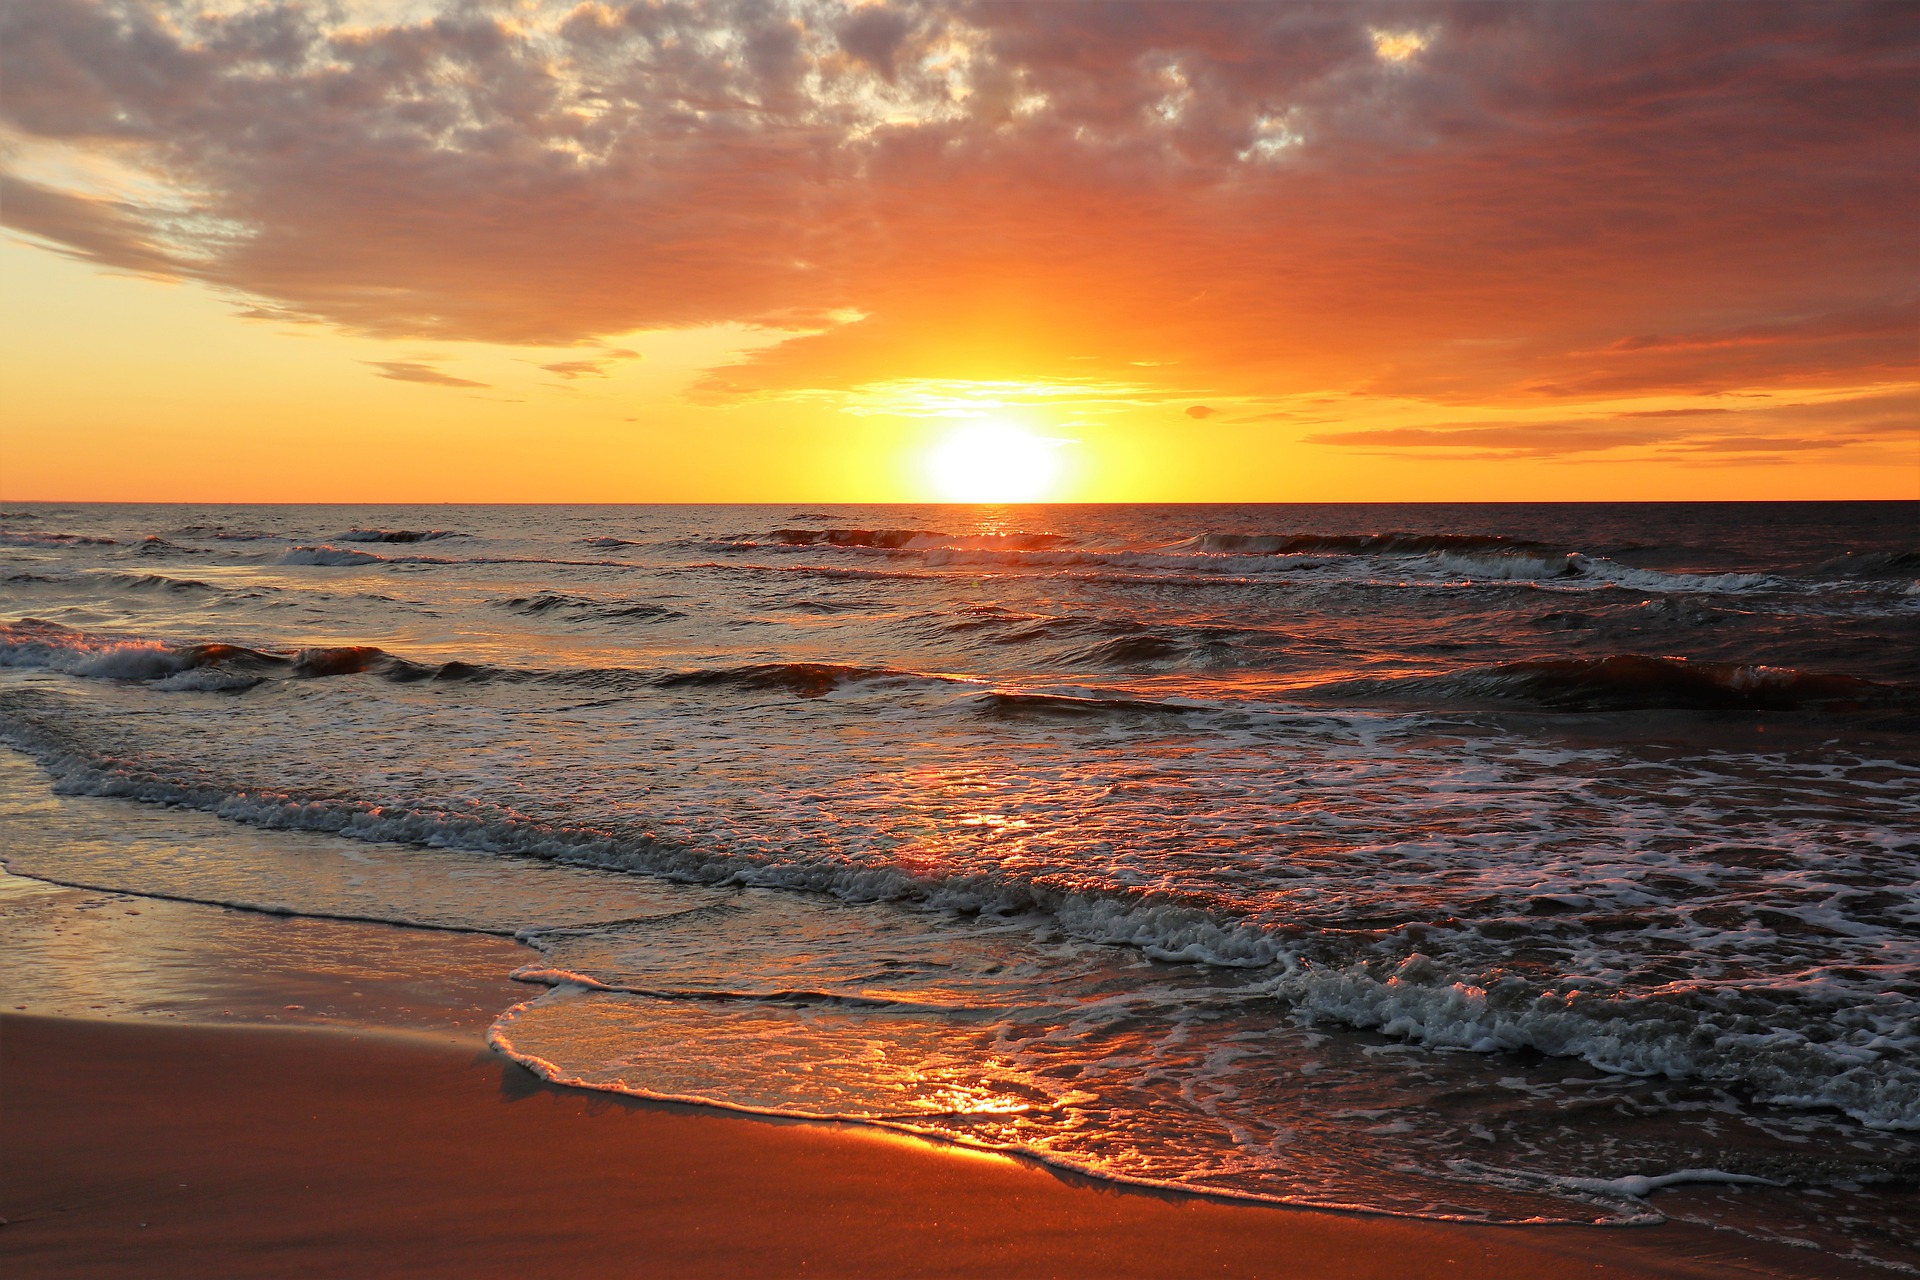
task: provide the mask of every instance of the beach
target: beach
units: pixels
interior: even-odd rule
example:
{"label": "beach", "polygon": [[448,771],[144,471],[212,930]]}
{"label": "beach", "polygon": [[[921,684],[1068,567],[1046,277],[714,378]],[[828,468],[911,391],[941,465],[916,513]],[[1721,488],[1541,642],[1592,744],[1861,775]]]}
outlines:
{"label": "beach", "polygon": [[1693,1277],[1886,1275],[1824,1256],[1679,1223],[1644,1228],[1483,1226],[1298,1210],[1136,1190],[866,1128],[753,1118],[553,1087],[470,1039],[365,1031],[135,1024],[8,1015],[0,1018],[1,1265],[14,1277],[520,1276],[587,1269],[602,1275],[741,1276],[1541,1276]]}
{"label": "beach", "polygon": [[[533,1272],[673,1276],[912,1276],[1707,1277],[1888,1275],[1884,1270],[1688,1222],[1644,1226],[1472,1224],[1295,1208],[1138,1188],[864,1125],[796,1121],[551,1085],[484,1044],[493,1007],[517,994],[501,965],[526,949],[501,940],[369,924],[307,919],[65,888],[0,873],[0,919],[15,950],[0,995],[0,1271],[28,1280],[94,1277],[523,1276]],[[1661,1208],[1684,1214],[1685,1187],[1660,1193]]]}

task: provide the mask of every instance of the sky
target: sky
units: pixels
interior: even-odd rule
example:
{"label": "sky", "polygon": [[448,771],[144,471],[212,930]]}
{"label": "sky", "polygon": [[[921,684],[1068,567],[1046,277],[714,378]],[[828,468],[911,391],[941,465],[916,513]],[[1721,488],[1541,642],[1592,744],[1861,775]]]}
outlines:
{"label": "sky", "polygon": [[0,500],[295,501],[1432,501],[1920,497],[1920,9],[1910,2],[1171,3],[922,3],[767,0],[614,4],[11,0],[0,14]]}

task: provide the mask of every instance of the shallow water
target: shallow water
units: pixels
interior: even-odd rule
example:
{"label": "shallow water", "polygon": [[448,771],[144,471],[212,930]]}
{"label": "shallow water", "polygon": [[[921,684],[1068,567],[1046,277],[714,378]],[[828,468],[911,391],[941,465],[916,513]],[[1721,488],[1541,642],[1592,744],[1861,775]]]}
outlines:
{"label": "shallow water", "polygon": [[[92,803],[87,841],[58,808],[10,813],[5,858],[13,872],[102,889],[517,937],[538,949],[495,1042],[557,1079],[757,1110],[870,1120],[1028,1153],[1099,1174],[1240,1195],[1462,1218],[1639,1220],[1661,1208],[1660,1178],[1686,1174],[1688,1215],[1897,1262],[1920,1257],[1920,1232],[1896,1193],[1920,1165],[1920,732],[1920,513],[1911,503],[1569,507],[705,508],[14,507],[0,518],[0,732],[67,795],[160,803]],[[236,822],[282,835],[223,840]]]}

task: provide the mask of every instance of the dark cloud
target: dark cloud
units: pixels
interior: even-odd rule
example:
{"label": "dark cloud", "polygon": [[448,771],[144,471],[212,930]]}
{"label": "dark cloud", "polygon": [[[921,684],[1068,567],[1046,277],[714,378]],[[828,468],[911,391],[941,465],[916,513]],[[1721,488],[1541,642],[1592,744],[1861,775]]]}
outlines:
{"label": "dark cloud", "polygon": [[[706,395],[746,395],[901,377],[1046,377],[1173,366],[1190,393],[1262,395],[1325,387],[1464,403],[1782,386],[1845,386],[1912,376],[1918,157],[1910,107],[1920,61],[1920,8],[1908,3],[1726,2],[887,4],[851,8],[825,0],[671,0],[532,8],[450,0],[441,11],[387,26],[315,0],[239,10],[125,0],[21,0],[0,9],[0,121],[22,138],[108,154],[143,168],[167,195],[101,199],[16,179],[0,195],[7,223],[65,252],[117,269],[204,280],[264,306],[376,335],[567,345],[638,329],[743,322],[807,333],[712,378]],[[1419,33],[1426,45],[1395,62],[1375,47],[1377,33]]]}
{"label": "dark cloud", "polygon": [[447,374],[429,365],[413,362],[389,362],[371,361],[367,363],[380,370],[379,376],[390,379],[429,385],[462,388],[483,388],[491,385]]}

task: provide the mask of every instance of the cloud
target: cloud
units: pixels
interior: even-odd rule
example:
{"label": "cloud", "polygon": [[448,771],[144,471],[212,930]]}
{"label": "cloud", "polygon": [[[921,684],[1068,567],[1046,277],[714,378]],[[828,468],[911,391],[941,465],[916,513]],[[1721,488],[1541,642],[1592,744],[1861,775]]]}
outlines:
{"label": "cloud", "polygon": [[1550,456],[1599,451],[1656,443],[1664,434],[1656,430],[1610,427],[1602,423],[1575,421],[1518,423],[1477,423],[1439,427],[1397,427],[1310,434],[1304,438],[1306,443],[1350,447],[1462,450],[1497,449],[1516,456]]}
{"label": "cloud", "polygon": [[[258,305],[377,336],[571,346],[637,330],[734,323],[794,334],[708,381],[709,396],[857,387],[892,378],[1039,378],[1174,369],[1190,394],[1257,397],[1326,388],[1463,405],[1780,386],[1842,387],[1895,380],[1913,365],[1917,143],[1907,108],[1920,19],[1908,4],[1777,2],[1014,5],[741,0],[384,7],[367,11],[311,0],[247,7],[119,0],[30,0],[0,8],[0,127],[39,146],[114,157],[147,180],[110,198],[69,190],[43,172],[7,178],[0,218],[43,243],[109,268],[203,281]],[[548,368],[561,377],[595,376],[586,357]]]}
{"label": "cloud", "polygon": [[1678,451],[1695,452],[1767,453],[1823,450],[1843,447],[1859,442],[1851,439],[1814,440],[1753,436],[1720,438],[1680,443],[1668,447]]}
{"label": "cloud", "polygon": [[1920,297],[1842,311],[1679,335],[1643,335],[1620,339],[1611,345],[1611,351],[1628,352],[1690,350],[1751,346],[1772,346],[1795,342],[1831,342],[1883,337],[1910,343],[1920,332]]}
{"label": "cloud", "polygon": [[621,362],[640,359],[640,354],[631,350],[620,348],[606,348],[598,355],[593,357],[547,363],[539,366],[543,370],[569,380],[585,377],[604,378],[610,376],[611,368]]}
{"label": "cloud", "polygon": [[437,386],[465,388],[483,388],[491,385],[447,374],[429,365],[414,362],[388,361],[368,361],[367,363],[380,370],[379,376],[393,380]]}
{"label": "cloud", "polygon": [[1806,452],[1841,449],[1870,440],[1912,436],[1920,417],[1920,387],[1908,386],[1822,402],[1736,408],[1710,406],[1621,411],[1593,418],[1519,422],[1459,422],[1430,426],[1398,426],[1315,433],[1304,437],[1305,443],[1370,451],[1410,451],[1418,455],[1487,458],[1547,458],[1630,449],[1686,453]]}
{"label": "cloud", "polygon": [[15,176],[0,176],[0,217],[9,227],[56,246],[63,254],[126,272],[162,279],[176,279],[185,272],[184,264],[160,242],[155,229],[143,220],[143,211],[131,204],[52,190]]}
{"label": "cloud", "polygon": [[590,360],[575,360],[550,363],[539,366],[544,370],[570,380],[582,377],[607,377],[605,362]]}
{"label": "cloud", "polygon": [[1219,411],[1209,406],[1203,405],[1194,405],[1185,410],[1186,415],[1195,419],[1204,419],[1216,415]]}

